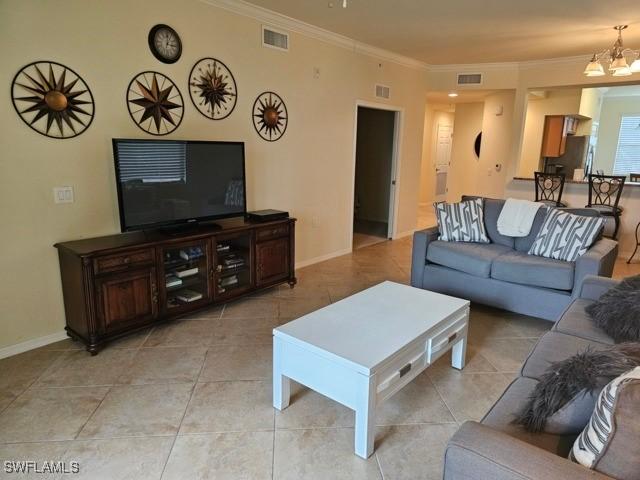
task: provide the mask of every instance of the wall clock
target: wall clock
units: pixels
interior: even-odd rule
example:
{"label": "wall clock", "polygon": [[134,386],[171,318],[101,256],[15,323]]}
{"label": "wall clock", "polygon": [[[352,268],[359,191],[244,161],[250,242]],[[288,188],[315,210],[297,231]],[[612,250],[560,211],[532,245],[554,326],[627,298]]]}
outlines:
{"label": "wall clock", "polygon": [[131,81],[127,89],[126,99],[130,115],[136,125],[146,132],[155,135],[165,135],[174,131],[181,123],[184,112],[183,98],[175,83],[163,74],[151,71],[146,71],[138,74]]}
{"label": "wall clock", "polygon": [[260,94],[254,102],[252,115],[253,119],[253,123],[257,133],[264,139],[268,141],[277,141],[283,136],[286,130],[288,122],[288,115],[286,107],[281,97],[275,93],[267,91]]}
{"label": "wall clock", "polygon": [[194,65],[189,76],[189,88],[191,100],[198,111],[208,118],[215,120],[221,120],[230,115],[234,109],[237,101],[237,87],[232,73],[224,63],[214,58],[203,58]]}
{"label": "wall clock", "polygon": [[72,138],[84,132],[92,122],[94,115],[94,100],[90,89],[81,77],[73,70],[59,63],[50,61],[37,61],[29,64],[22,68],[14,77],[11,88],[13,105],[21,119],[31,128],[37,132],[48,137],[61,139]]}
{"label": "wall clock", "polygon": [[182,47],[181,40],[176,31],[167,25],[163,24],[158,24],[151,28],[148,37],[149,48],[154,56],[163,63],[171,64],[177,62],[181,55],[182,51]]}

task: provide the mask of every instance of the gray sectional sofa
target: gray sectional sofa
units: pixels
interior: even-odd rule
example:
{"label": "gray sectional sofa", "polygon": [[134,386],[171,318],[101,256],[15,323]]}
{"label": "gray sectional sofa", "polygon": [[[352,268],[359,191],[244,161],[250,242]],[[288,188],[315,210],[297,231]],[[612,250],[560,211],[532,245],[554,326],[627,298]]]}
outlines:
{"label": "gray sectional sofa", "polygon": [[[504,480],[527,479],[547,480],[551,479],[570,480],[611,478],[571,462],[566,458],[577,435],[559,435],[548,433],[528,433],[521,427],[511,423],[516,413],[522,408],[550,362],[563,360],[588,347],[598,350],[615,342],[596,326],[585,311],[586,306],[596,300],[617,282],[608,278],[587,276],[581,284],[579,295],[572,302],[552,329],[541,337],[522,367],[520,374],[512,383],[480,422],[465,422],[449,441],[445,455],[444,480],[479,479]],[[592,409],[585,409],[582,419],[575,422],[588,421]],[[608,465],[608,468],[615,470],[615,465]]]}
{"label": "gray sectional sofa", "polygon": [[[415,232],[413,242],[411,282],[412,286],[460,297],[476,302],[515,312],[555,321],[578,294],[582,279],[587,275],[611,276],[618,249],[616,241],[601,238],[582,256],[575,262],[566,262],[527,254],[546,216],[546,209],[540,209],[536,216],[530,233],[527,237],[515,238],[501,235],[497,229],[497,221],[505,200],[484,199],[484,216],[486,231],[492,243],[487,244],[440,241],[437,227]],[[587,215],[600,215],[593,209],[564,209],[572,213]]]}

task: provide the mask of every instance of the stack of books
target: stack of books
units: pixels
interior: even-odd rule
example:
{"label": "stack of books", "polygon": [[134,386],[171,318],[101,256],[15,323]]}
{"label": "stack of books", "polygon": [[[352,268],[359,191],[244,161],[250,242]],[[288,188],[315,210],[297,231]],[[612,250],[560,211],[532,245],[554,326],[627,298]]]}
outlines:
{"label": "stack of books", "polygon": [[187,261],[194,260],[201,257],[205,254],[204,253],[201,247],[197,246],[195,247],[190,247],[180,250],[179,254],[181,258]]}
{"label": "stack of books", "polygon": [[188,303],[196,301],[202,299],[203,297],[202,293],[193,290],[185,289],[179,292],[176,296],[176,298],[183,302]]}
{"label": "stack of books", "polygon": [[245,262],[244,258],[234,254],[228,256],[224,258],[222,262],[223,266],[226,270],[232,269],[236,269],[244,266]]}
{"label": "stack of books", "polygon": [[174,274],[167,274],[165,280],[166,284],[166,288],[168,288],[178,286],[182,284],[182,279],[177,276]]}

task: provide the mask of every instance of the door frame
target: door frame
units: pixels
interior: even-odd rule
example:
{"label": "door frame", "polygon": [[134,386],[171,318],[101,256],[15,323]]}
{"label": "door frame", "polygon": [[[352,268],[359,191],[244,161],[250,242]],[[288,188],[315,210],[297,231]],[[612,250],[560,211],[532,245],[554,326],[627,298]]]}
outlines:
{"label": "door frame", "polygon": [[394,133],[391,168],[391,175],[392,183],[389,196],[389,213],[387,239],[396,239],[398,234],[397,229],[397,220],[399,197],[398,193],[400,184],[400,163],[402,143],[402,133],[404,125],[404,108],[388,104],[380,103],[357,99],[355,103],[353,137],[353,153],[351,183],[351,189],[349,215],[349,250],[353,252],[353,227],[354,205],[356,170],[356,158],[358,115],[358,108],[363,107],[394,112]]}

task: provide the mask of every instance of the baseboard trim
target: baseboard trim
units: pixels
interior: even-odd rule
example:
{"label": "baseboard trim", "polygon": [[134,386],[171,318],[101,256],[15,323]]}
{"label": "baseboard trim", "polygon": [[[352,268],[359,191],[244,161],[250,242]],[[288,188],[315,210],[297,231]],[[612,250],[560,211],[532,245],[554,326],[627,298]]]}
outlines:
{"label": "baseboard trim", "polygon": [[0,349],[0,359],[6,358],[15,355],[31,350],[62,340],[66,339],[67,335],[65,331],[60,332],[32,339],[16,344],[1,348]]}
{"label": "baseboard trim", "polygon": [[340,256],[348,254],[352,252],[352,248],[348,248],[340,250],[328,254],[312,258],[304,261],[296,262],[295,269],[302,268],[314,264],[318,263]]}
{"label": "baseboard trim", "polygon": [[394,238],[395,239],[393,240],[402,238],[413,235],[414,232],[415,234],[416,229],[412,229],[404,232],[398,233],[397,233]]}

